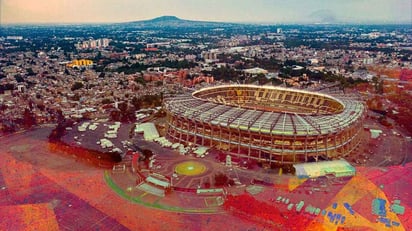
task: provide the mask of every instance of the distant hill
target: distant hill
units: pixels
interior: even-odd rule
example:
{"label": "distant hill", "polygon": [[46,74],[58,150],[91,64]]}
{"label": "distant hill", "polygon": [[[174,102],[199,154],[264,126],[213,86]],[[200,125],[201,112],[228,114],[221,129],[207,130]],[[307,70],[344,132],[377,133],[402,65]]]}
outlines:
{"label": "distant hill", "polygon": [[153,19],[141,21],[135,21],[135,23],[144,22],[154,23],[165,22],[178,22],[185,21],[187,20],[183,20],[175,16],[161,16]]}
{"label": "distant hill", "polygon": [[182,27],[187,28],[194,27],[223,27],[237,25],[239,24],[231,23],[220,22],[198,21],[181,19],[175,16],[162,16],[153,19],[136,21],[121,23],[121,25],[129,26],[133,27],[142,28],[150,28],[173,27],[177,28]]}

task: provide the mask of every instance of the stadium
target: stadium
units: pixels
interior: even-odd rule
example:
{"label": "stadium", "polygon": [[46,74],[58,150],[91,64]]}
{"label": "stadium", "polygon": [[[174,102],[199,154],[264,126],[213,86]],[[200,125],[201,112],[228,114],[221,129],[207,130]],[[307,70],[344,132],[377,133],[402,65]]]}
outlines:
{"label": "stadium", "polygon": [[358,146],[361,140],[360,136],[363,129],[363,120],[365,116],[365,107],[363,103],[352,96],[343,94],[329,94],[269,86],[241,85],[225,85],[205,88],[192,93],[165,99],[164,106],[167,113],[167,138],[172,141],[187,144],[195,144],[200,146],[213,147],[226,152],[236,158],[244,159],[250,159],[273,164],[289,164],[316,161],[320,159],[333,159],[346,156]]}

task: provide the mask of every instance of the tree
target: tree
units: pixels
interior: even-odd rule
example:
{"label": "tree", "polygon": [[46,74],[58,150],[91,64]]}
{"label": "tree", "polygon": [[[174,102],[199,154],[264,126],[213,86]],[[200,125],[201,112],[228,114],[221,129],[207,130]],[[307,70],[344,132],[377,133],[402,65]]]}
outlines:
{"label": "tree", "polygon": [[121,102],[119,103],[118,104],[118,108],[121,112],[122,114],[125,113],[128,107],[127,103],[125,102]]}
{"label": "tree", "polygon": [[131,101],[131,104],[136,108],[134,109],[138,110],[140,109],[142,104],[141,101],[142,100],[140,100],[135,96],[134,96]]}
{"label": "tree", "polygon": [[228,176],[223,173],[217,173],[215,176],[215,186],[219,187],[224,186],[226,186],[228,184],[229,180]]}
{"label": "tree", "polygon": [[57,111],[55,113],[57,120],[58,123],[60,123],[65,120],[65,118],[61,109],[57,109]]}
{"label": "tree", "polygon": [[102,104],[108,104],[113,103],[113,100],[112,100],[108,98],[104,98],[102,101]]}
{"label": "tree", "polygon": [[142,84],[144,87],[146,85],[146,81],[141,77],[137,77],[136,79],[135,77],[135,82],[138,83]]}
{"label": "tree", "polygon": [[239,79],[239,74],[235,69],[224,67],[219,67],[221,68],[216,68],[214,69],[209,73],[206,72],[206,74],[210,74],[215,77],[216,80],[220,80],[231,81],[229,80],[236,81],[238,77]]}
{"label": "tree", "polygon": [[110,119],[113,121],[120,121],[121,117],[121,115],[120,110],[112,110],[110,113]]}
{"label": "tree", "polygon": [[35,121],[34,113],[27,108],[24,110],[23,117],[23,124],[25,128],[29,128],[36,124],[36,119]]}
{"label": "tree", "polygon": [[28,76],[32,76],[36,74],[35,73],[32,68],[28,68],[26,69],[27,73]]}
{"label": "tree", "polygon": [[123,118],[122,121],[129,122],[135,122],[136,120],[135,110],[131,110],[130,108],[123,114]]}
{"label": "tree", "polygon": [[101,51],[98,51],[98,52],[95,57],[94,60],[96,62],[98,62],[102,57]]}
{"label": "tree", "polygon": [[70,73],[68,69],[66,68],[64,72],[65,74],[66,75],[70,75]]}
{"label": "tree", "polygon": [[84,84],[81,82],[76,82],[72,85],[71,90],[74,91],[80,89],[84,87]]}
{"label": "tree", "polygon": [[272,78],[271,80],[273,85],[279,85],[283,83],[284,82],[277,78]]}
{"label": "tree", "polygon": [[58,119],[58,123],[56,127],[52,131],[48,138],[49,138],[49,141],[60,141],[61,138],[65,135],[67,126],[68,127],[73,127],[75,122],[71,119],[67,119],[63,118],[59,120]]}
{"label": "tree", "polygon": [[20,74],[16,74],[18,75],[15,75],[15,78],[18,83],[24,82],[24,80]]}
{"label": "tree", "polygon": [[12,133],[16,131],[16,126],[14,122],[12,121],[5,120],[7,121],[2,121],[2,129],[1,131],[5,133]]}
{"label": "tree", "polygon": [[383,80],[379,81],[379,82],[376,87],[376,91],[378,94],[382,94],[383,92]]}

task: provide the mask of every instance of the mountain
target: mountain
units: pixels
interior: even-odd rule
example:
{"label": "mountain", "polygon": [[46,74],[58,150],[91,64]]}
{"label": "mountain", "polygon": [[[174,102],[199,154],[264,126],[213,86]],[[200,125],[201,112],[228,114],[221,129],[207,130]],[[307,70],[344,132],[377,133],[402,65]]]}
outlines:
{"label": "mountain", "polygon": [[216,22],[202,21],[198,21],[181,19],[175,16],[163,16],[148,20],[135,21],[123,23],[120,24],[130,27],[141,28],[171,28],[169,27],[178,28],[189,28],[208,27],[206,28],[215,27],[224,27],[236,25],[238,24],[233,23]]}
{"label": "mountain", "polygon": [[[139,22],[148,22],[154,23],[165,22],[175,22],[186,21],[184,20],[183,20],[175,16],[162,16],[149,20],[141,21]],[[136,21],[137,22],[138,22],[140,21]]]}

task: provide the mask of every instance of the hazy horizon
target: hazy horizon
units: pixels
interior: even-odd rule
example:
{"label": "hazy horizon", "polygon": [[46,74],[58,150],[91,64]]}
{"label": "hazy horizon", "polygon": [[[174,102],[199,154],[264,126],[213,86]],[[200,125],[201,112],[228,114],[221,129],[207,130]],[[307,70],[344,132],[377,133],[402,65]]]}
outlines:
{"label": "hazy horizon", "polygon": [[15,0],[2,0],[0,4],[0,24],[72,24],[103,23],[113,23],[135,21],[152,19],[161,16],[169,15],[189,20],[247,23],[267,23],[274,24],[313,23],[382,24],[412,24],[412,4],[410,0],[338,0],[334,1],[322,0],[291,0],[286,2],[281,0],[246,0],[242,1],[230,0],[215,0],[203,1],[181,0],[170,1],[164,0],[125,0],[121,1],[109,0],[91,0],[87,1],[75,0],[45,0],[41,1]]}

